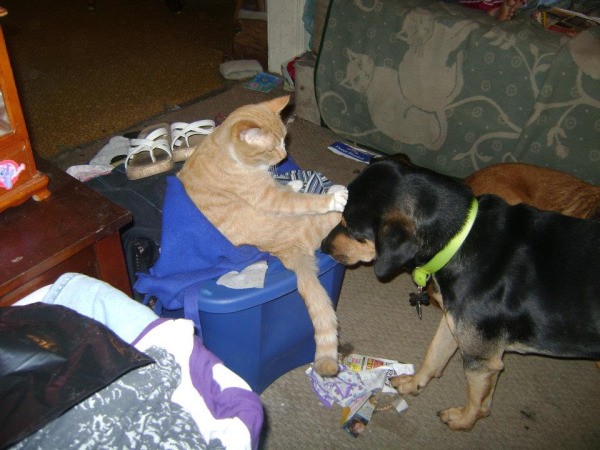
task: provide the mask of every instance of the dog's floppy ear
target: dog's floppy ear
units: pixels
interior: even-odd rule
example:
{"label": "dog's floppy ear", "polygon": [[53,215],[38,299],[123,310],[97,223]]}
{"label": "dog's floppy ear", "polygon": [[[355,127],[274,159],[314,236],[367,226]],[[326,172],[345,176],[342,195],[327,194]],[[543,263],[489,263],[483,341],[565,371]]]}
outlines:
{"label": "dog's floppy ear", "polygon": [[376,248],[377,256],[374,266],[375,273],[378,278],[383,280],[388,279],[399,273],[406,263],[410,261],[415,255],[419,249],[418,244],[415,238],[414,227],[404,221],[398,220],[393,220],[382,224],[379,229],[376,239]]}

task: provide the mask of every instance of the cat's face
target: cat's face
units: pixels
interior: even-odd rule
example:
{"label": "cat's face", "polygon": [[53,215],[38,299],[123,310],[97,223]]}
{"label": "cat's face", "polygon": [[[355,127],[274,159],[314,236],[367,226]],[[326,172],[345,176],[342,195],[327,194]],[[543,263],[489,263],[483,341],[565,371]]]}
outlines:
{"label": "cat's face", "polygon": [[345,87],[356,91],[360,93],[365,93],[371,83],[374,69],[374,61],[368,55],[356,53],[349,49],[347,51],[349,60],[346,71],[346,77],[340,84]]}
{"label": "cat's face", "polygon": [[406,16],[402,29],[398,35],[399,39],[406,41],[411,46],[417,46],[425,44],[432,36],[435,23],[431,13],[418,7],[416,10],[412,11]]}
{"label": "cat's face", "polygon": [[284,159],[287,155],[284,142],[286,134],[286,128],[280,117],[280,113],[289,101],[289,95],[254,105],[250,105],[240,108],[232,113],[224,124],[228,123],[231,130],[231,142],[228,148],[232,156],[240,163],[250,166],[264,168],[275,165]]}

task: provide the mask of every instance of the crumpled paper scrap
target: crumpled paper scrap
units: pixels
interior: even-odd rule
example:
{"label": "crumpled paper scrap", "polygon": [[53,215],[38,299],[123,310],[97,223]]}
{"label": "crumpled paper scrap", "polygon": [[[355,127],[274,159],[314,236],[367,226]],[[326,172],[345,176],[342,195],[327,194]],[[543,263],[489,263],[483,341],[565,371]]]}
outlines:
{"label": "crumpled paper scrap", "polygon": [[325,406],[330,407],[335,403],[344,406],[348,406],[369,393],[367,386],[362,381],[359,373],[352,371],[340,363],[339,368],[339,374],[335,377],[330,377],[322,378],[311,366],[307,371],[313,389],[318,398]]}
{"label": "crumpled paper scrap", "polygon": [[[326,407],[330,407],[335,403],[343,407],[352,406],[362,399],[367,398],[375,391],[388,392],[396,392],[389,382],[391,377],[405,374],[409,375],[414,373],[414,365],[402,363],[385,359],[385,363],[367,370],[354,371],[344,364],[339,364],[340,371],[336,377],[322,377],[310,366],[306,372],[309,377],[314,391],[318,398]],[[370,360],[373,358],[366,357]]]}

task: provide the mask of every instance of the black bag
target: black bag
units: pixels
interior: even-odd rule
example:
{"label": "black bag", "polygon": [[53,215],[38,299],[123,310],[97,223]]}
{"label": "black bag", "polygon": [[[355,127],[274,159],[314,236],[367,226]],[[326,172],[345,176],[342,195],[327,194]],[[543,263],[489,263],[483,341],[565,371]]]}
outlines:
{"label": "black bag", "polygon": [[131,370],[155,361],[123,341],[103,324],[63,306],[40,303],[25,306],[0,307],[0,448],[13,444],[39,429],[72,407]]}
{"label": "black bag", "polygon": [[[124,208],[130,211],[134,220],[120,231],[124,255],[131,285],[135,284],[137,272],[147,273],[157,260],[160,252],[163,204],[166,191],[166,176],[175,175],[181,168],[184,163],[177,163],[174,168],[169,171],[137,180],[128,180],[125,171],[124,164],[117,166],[111,173],[91,179],[85,184]],[[135,300],[141,301],[143,296],[135,291],[133,296]]]}

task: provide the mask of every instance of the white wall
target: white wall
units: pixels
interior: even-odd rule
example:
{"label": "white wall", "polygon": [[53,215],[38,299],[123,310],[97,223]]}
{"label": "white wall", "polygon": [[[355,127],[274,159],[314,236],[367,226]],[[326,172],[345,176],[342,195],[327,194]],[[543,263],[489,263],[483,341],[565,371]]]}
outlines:
{"label": "white wall", "polygon": [[305,31],[302,19],[304,10],[305,0],[273,0],[268,2],[267,13],[268,11],[268,72],[281,73],[281,64],[286,61],[305,52],[308,48],[309,34]]}

